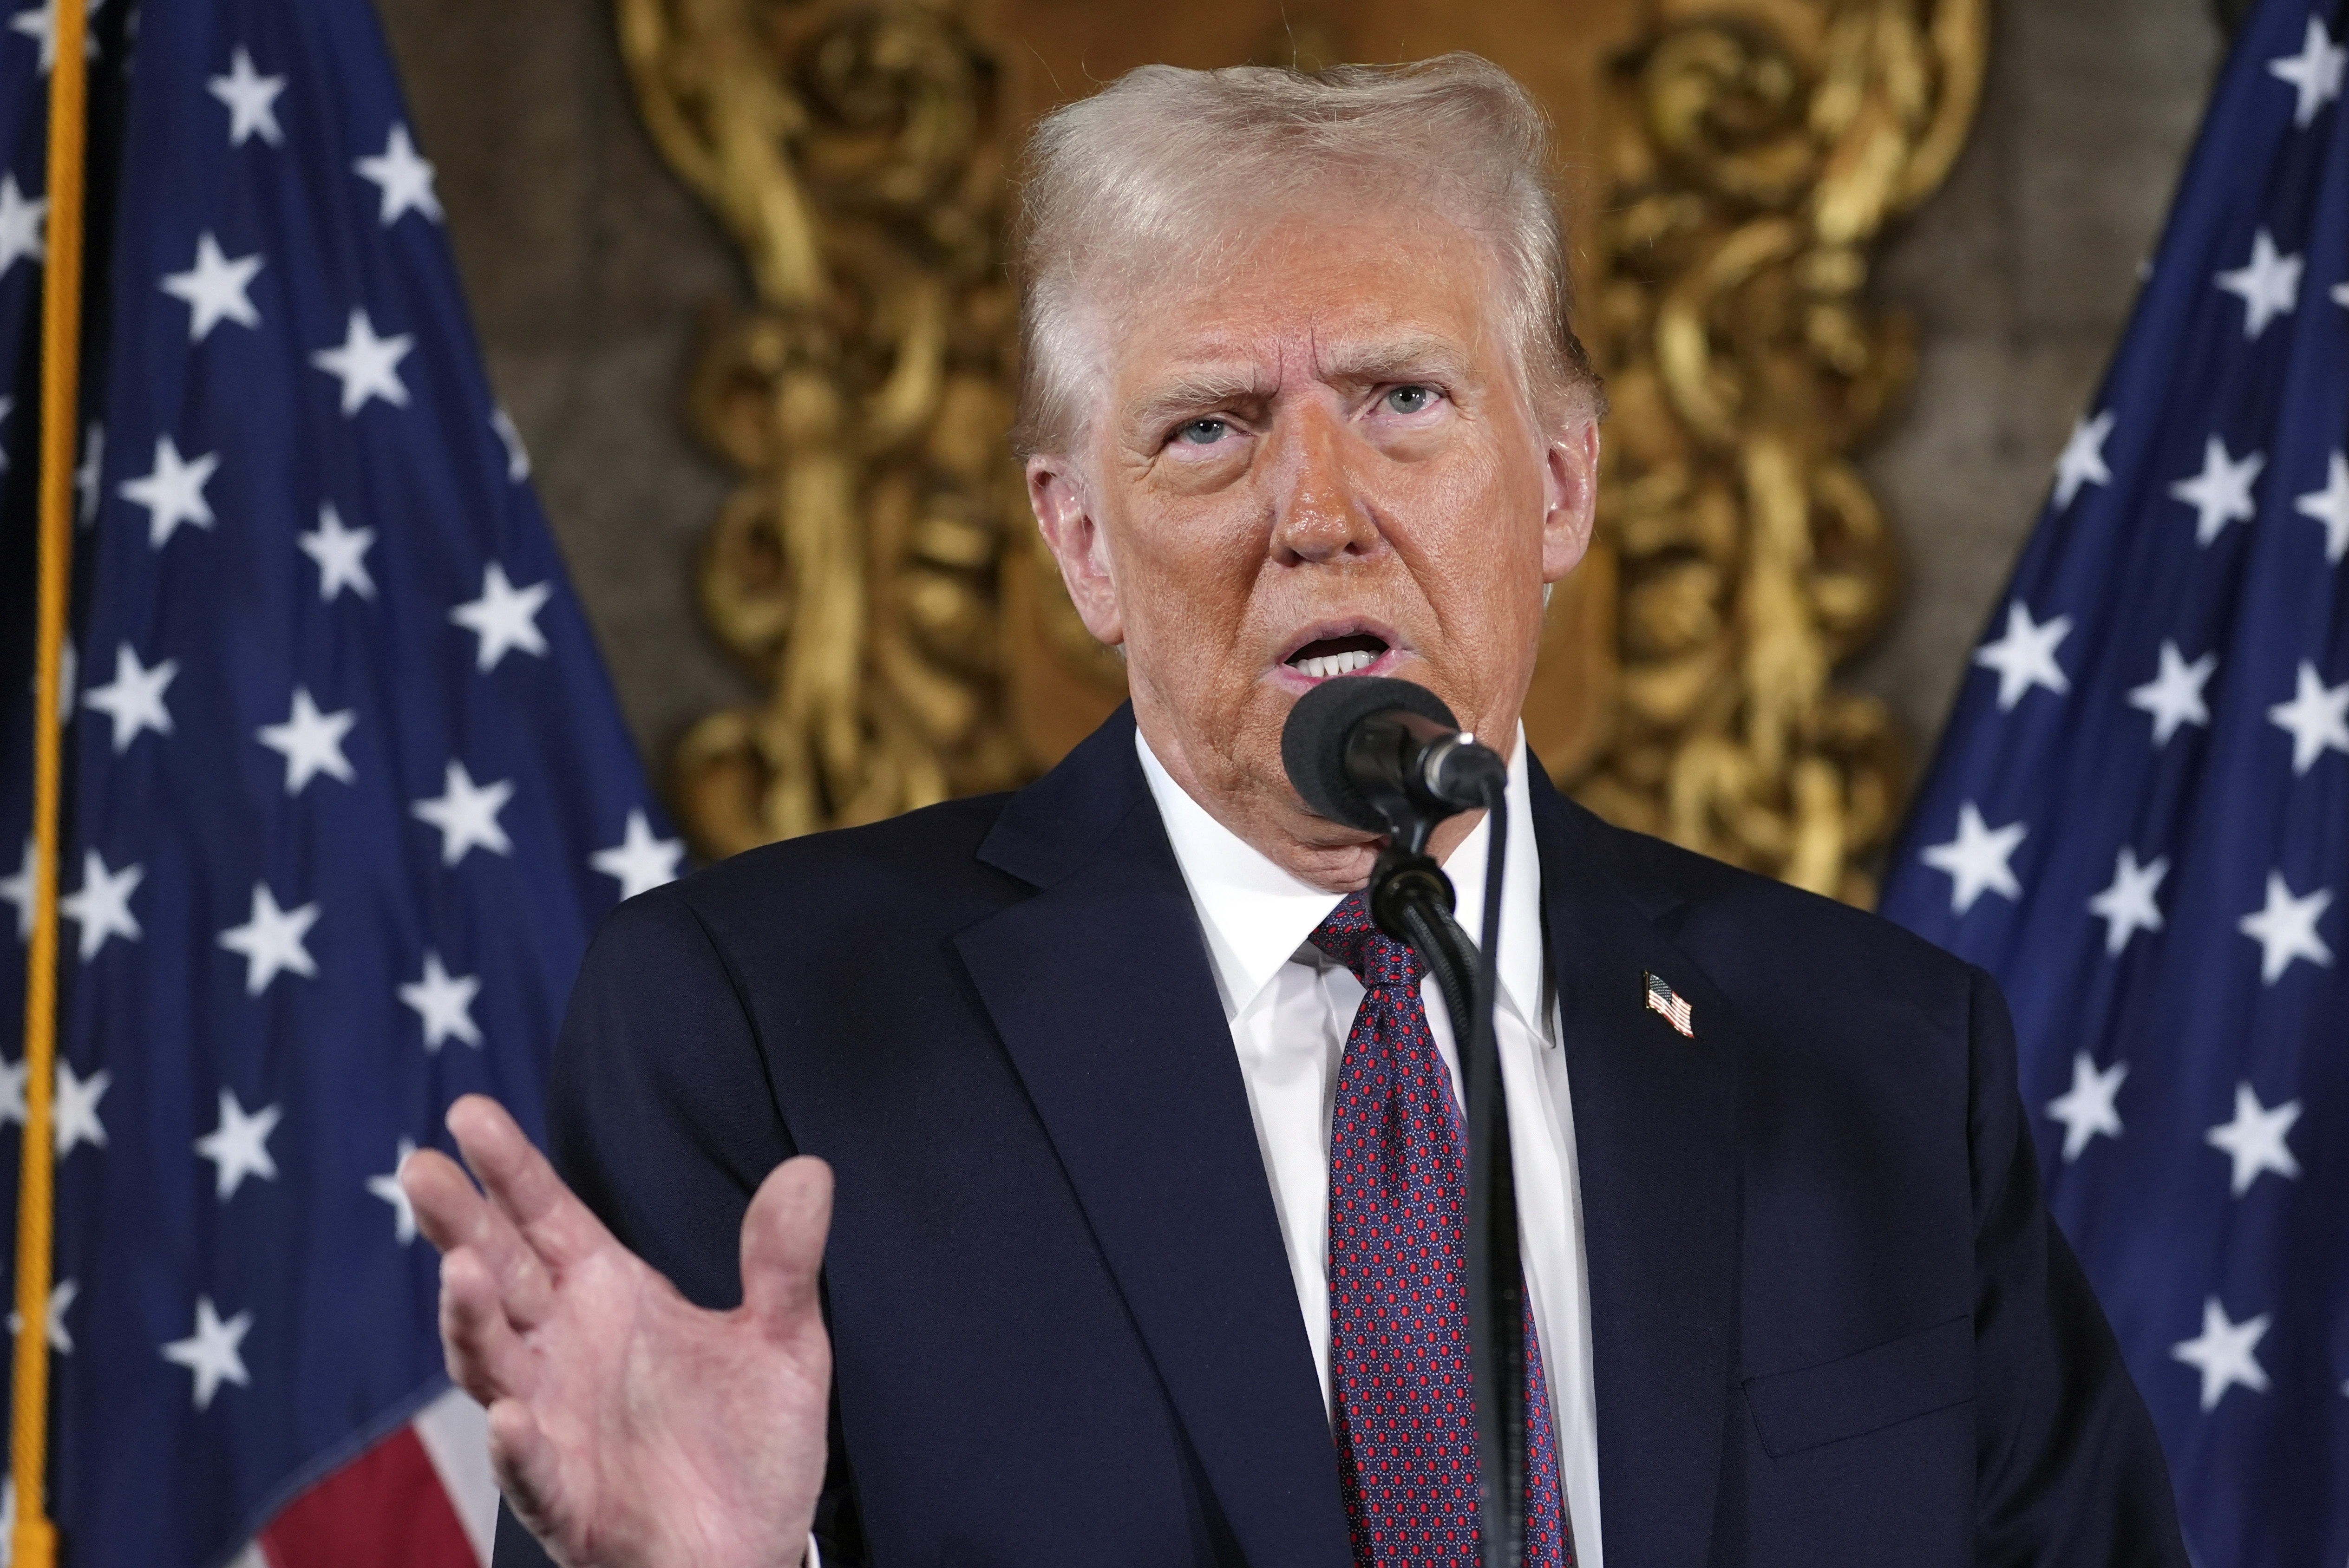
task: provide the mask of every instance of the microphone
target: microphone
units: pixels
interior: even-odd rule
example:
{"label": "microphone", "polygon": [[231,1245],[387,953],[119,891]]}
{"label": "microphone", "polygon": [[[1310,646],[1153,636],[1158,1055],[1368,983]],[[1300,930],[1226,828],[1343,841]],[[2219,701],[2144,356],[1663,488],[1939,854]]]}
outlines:
{"label": "microphone", "polygon": [[[1392,678],[1354,676],[1324,680],[1298,699],[1283,728],[1282,758],[1292,784],[1310,809],[1334,821],[1390,838],[1370,874],[1366,903],[1378,927],[1417,951],[1444,995],[1460,1055],[1466,1143],[1466,1274],[1483,1568],[1516,1568],[1523,1563],[1527,1476],[1523,1323],[1526,1310],[1506,1107],[1493,1020],[1507,822],[1504,796],[1507,769],[1498,754],[1465,732],[1443,701],[1422,686]],[[1425,850],[1436,824],[1478,806],[1490,809],[1481,952],[1453,920],[1453,884]]]}
{"label": "microphone", "polygon": [[1297,700],[1283,729],[1282,758],[1290,780],[1310,810],[1332,820],[1392,838],[1409,851],[1421,851],[1434,826],[1454,814],[1485,806],[1506,779],[1506,765],[1496,752],[1463,730],[1445,703],[1422,686],[1393,678],[1357,676],[1324,680]]}

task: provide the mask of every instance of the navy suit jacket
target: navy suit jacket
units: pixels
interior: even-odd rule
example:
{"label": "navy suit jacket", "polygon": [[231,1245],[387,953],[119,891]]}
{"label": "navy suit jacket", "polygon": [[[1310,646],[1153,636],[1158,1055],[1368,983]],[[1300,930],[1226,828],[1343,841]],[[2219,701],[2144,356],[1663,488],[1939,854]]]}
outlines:
{"label": "navy suit jacket", "polygon": [[[1120,714],[1034,786],[750,851],[624,904],[597,936],[576,988],[555,1064],[549,1140],[559,1170],[625,1243],[704,1305],[738,1302],[738,1225],[756,1184],[793,1152],[823,1156],[839,1176],[823,1288],[836,1357],[831,1468],[816,1527],[828,1563],[1350,1567],[1333,1444],[1236,1058],[1195,913]],[[2185,1563],[2157,1439],[2098,1305],[2042,1202],[2004,1006],[1988,977],[1882,921],[1603,823],[1552,790],[1536,768],[1535,836],[1571,1081],[1591,1306],[1604,1553],[1609,1567]],[[1693,1003],[1692,1041],[1642,1006],[1650,970]],[[543,1561],[509,1517],[499,1532],[499,1568]]]}

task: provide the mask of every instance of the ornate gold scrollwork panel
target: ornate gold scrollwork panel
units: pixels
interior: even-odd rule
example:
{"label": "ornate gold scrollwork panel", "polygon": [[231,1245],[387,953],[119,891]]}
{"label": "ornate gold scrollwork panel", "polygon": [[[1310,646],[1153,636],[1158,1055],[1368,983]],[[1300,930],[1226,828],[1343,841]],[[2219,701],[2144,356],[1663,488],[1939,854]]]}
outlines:
{"label": "ornate gold scrollwork panel", "polygon": [[1583,322],[1613,394],[1601,526],[1620,566],[1621,685],[1609,746],[1573,782],[1578,796],[1609,818],[1821,892],[1872,903],[1864,864],[1891,829],[1903,785],[1900,752],[1881,704],[1832,687],[1830,671],[1877,630],[1894,601],[1899,566],[1887,520],[1848,459],[1910,378],[1916,352],[1908,323],[1872,313],[1864,303],[1871,248],[1889,222],[1940,187],[1962,144],[1979,100],[1986,43],[1982,0],[1687,0],[1661,6],[1652,37],[1612,66],[1604,156],[1610,198],[1589,234],[1597,253]]}
{"label": "ornate gold scrollwork panel", "polygon": [[696,425],[744,475],[710,532],[699,581],[709,627],[768,690],[763,703],[709,717],[686,738],[677,767],[681,810],[699,847],[713,855],[1017,781],[1031,766],[1000,715],[997,569],[1007,523],[1023,505],[1005,459],[1015,305],[1000,253],[1008,198],[995,65],[948,5],[865,8],[752,0],[622,0],[621,37],[646,119],[664,155],[730,228],[757,291],[755,306],[711,334],[689,394]]}
{"label": "ornate gold scrollwork panel", "polygon": [[858,5],[830,0],[618,0],[623,44],[647,120],[665,155],[736,235],[756,287],[756,304],[710,335],[690,394],[695,424],[744,476],[710,531],[700,580],[708,622],[768,693],[761,704],[708,717],[680,748],[678,798],[697,842],[710,854],[1018,781],[1059,755],[1122,697],[1121,666],[1086,637],[1035,537],[1004,442],[1014,369],[1014,303],[1003,268],[1007,148],[1050,103],[1147,58],[1205,66],[1256,57],[1396,57],[1475,47],[1520,75],[1557,112],[1586,255],[1583,325],[1615,393],[1600,545],[1557,598],[1526,719],[1535,745],[1564,782],[1609,816],[1817,889],[1866,898],[1857,865],[1889,826],[1899,763],[1881,709],[1831,686],[1828,673],[1886,614],[1897,573],[1885,520],[1847,459],[1905,382],[1912,353],[1906,330],[1863,307],[1869,247],[1887,222],[1940,184],[1970,125],[1983,62],[1982,0],[1690,0],[1644,9],[1633,0],[1504,0],[1440,21],[1396,0],[1325,9],[1208,0],[1179,13],[1061,0]]}

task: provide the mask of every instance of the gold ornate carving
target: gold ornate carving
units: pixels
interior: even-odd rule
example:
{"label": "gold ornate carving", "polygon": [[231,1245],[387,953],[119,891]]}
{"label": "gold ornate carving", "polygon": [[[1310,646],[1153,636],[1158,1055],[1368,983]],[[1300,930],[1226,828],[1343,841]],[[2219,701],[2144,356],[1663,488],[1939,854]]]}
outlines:
{"label": "gold ornate carving", "polygon": [[619,0],[622,45],[647,121],[666,158],[729,225],[747,258],[758,303],[712,333],[689,394],[696,425],[746,476],[712,528],[701,569],[701,601],[710,627],[769,690],[761,705],[712,715],[688,735],[677,763],[681,812],[700,848],[714,855],[828,826],[860,822],[1022,777],[1027,759],[1000,722],[995,575],[1005,519],[1022,504],[1005,452],[1014,309],[1000,248],[1007,201],[992,64],[947,5],[854,6],[773,0]]}
{"label": "gold ornate carving", "polygon": [[[618,0],[623,45],[647,120],[666,157],[730,226],[747,256],[758,303],[711,334],[690,397],[696,424],[745,475],[710,532],[701,596],[712,629],[767,687],[761,704],[709,717],[680,748],[678,793],[689,830],[711,854],[1015,781],[1059,753],[1119,698],[1121,670],[1083,635],[1031,529],[1004,442],[1013,371],[1013,302],[1002,268],[1007,127],[999,67],[954,0]],[[1538,749],[1581,798],[1610,817],[1813,888],[1866,901],[1859,864],[1889,827],[1900,761],[1880,707],[1829,686],[1829,673],[1882,619],[1897,573],[1884,518],[1847,459],[1909,374],[1909,329],[1862,306],[1871,242],[1944,178],[1971,121],[1984,59],[1983,0],[1659,0],[1637,47],[1599,83],[1610,96],[1584,327],[1614,391],[1600,545],[1559,596],[1526,719]],[[1531,6],[1524,49],[1573,21]],[[1194,19],[1229,28],[1228,3]]]}
{"label": "gold ornate carving", "polygon": [[1983,0],[1689,0],[1663,5],[1653,37],[1615,68],[1605,157],[1611,196],[1592,232],[1598,264],[1584,325],[1613,392],[1601,532],[1620,570],[1620,689],[1610,743],[1573,784],[1578,796],[1609,818],[1826,893],[1872,903],[1864,861],[1889,830],[1902,786],[1900,752],[1880,703],[1831,686],[1829,671],[1876,630],[1895,597],[1897,555],[1883,514],[1848,459],[1910,377],[1915,349],[1907,322],[1871,314],[1862,302],[1872,245],[1888,223],[1940,185],[1963,141],[1978,102],[1986,46]]}

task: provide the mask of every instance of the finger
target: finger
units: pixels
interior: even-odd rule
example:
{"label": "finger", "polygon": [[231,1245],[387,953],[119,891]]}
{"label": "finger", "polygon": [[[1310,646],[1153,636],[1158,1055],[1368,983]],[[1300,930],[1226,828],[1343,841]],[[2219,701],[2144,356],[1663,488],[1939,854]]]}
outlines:
{"label": "finger", "polygon": [[424,1150],[409,1154],[399,1165],[396,1179],[410,1202],[418,1228],[436,1248],[445,1253],[453,1248],[481,1222],[487,1202],[451,1160],[435,1150]]}
{"label": "finger", "polygon": [[745,1306],[771,1334],[789,1330],[816,1307],[818,1276],[832,1213],[834,1178],[829,1166],[819,1159],[802,1156],[787,1161],[770,1173],[753,1197],[741,1226],[740,1262]]}
{"label": "finger", "polygon": [[454,1102],[446,1122],[491,1203],[513,1224],[534,1252],[557,1272],[604,1246],[616,1245],[601,1222],[573,1194],[502,1107],[484,1095],[466,1095]]}
{"label": "finger", "polygon": [[494,1477],[519,1522],[543,1541],[550,1541],[563,1532],[564,1494],[556,1451],[526,1407],[513,1398],[501,1398],[488,1406],[489,1452]]}
{"label": "finger", "polygon": [[415,1209],[419,1228],[444,1255],[464,1247],[477,1252],[495,1280],[510,1317],[526,1326],[541,1321],[553,1291],[548,1269],[509,1219],[488,1202],[453,1161],[434,1150],[419,1150],[403,1162],[398,1177]]}
{"label": "finger", "polygon": [[501,1398],[528,1393],[529,1353],[510,1322],[491,1268],[472,1248],[460,1247],[444,1256],[440,1303],[440,1328],[449,1376],[484,1406]]}

